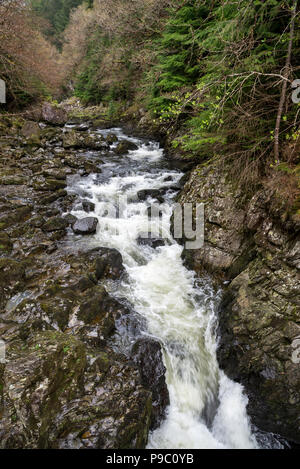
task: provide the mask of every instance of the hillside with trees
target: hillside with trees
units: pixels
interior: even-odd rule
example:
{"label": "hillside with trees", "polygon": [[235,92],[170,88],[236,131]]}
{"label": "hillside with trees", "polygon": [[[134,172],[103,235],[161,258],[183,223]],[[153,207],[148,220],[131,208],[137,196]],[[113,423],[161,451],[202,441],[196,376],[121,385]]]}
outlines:
{"label": "hillside with trees", "polygon": [[149,118],[162,129],[174,136],[172,147],[200,158],[221,153],[234,167],[235,173],[246,179],[255,179],[269,168],[278,165],[287,170],[284,162],[294,168],[298,153],[296,149],[299,136],[299,109],[292,100],[292,84],[299,70],[299,16],[296,2],[271,0],[263,1],[174,1],[138,0],[129,3],[121,0],[95,0],[93,6],[83,4],[71,14],[70,23],[66,29],[63,55],[69,67],[68,75],[75,82],[75,94],[85,103],[104,104],[111,115],[129,114],[142,107],[147,110]]}

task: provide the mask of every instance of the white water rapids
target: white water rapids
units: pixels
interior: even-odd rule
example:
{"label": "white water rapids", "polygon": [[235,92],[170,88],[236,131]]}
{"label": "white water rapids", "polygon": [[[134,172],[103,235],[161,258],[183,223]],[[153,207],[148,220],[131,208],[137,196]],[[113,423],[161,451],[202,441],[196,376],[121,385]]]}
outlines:
{"label": "white water rapids", "polygon": [[[241,386],[227,378],[219,368],[216,356],[217,341],[216,337],[217,309],[219,297],[212,288],[208,278],[197,282],[193,273],[185,268],[181,258],[182,248],[170,236],[170,220],[174,193],[170,190],[162,207],[163,216],[152,221],[152,229],[158,229],[161,222],[163,235],[168,241],[166,246],[155,249],[149,246],[140,246],[137,242],[138,233],[149,231],[147,209],[150,200],[140,202],[137,198],[137,191],[144,189],[155,189],[172,186],[182,177],[182,173],[168,165],[158,144],[127,137],[118,129],[112,129],[119,139],[126,138],[137,144],[139,149],[121,157],[112,154],[104,158],[103,173],[84,178],[74,177],[70,183],[70,191],[95,204],[95,210],[88,215],[82,210],[80,201],[71,213],[78,218],[94,216],[100,219],[96,235],[86,238],[76,237],[76,245],[101,246],[115,248],[122,254],[127,274],[121,285],[111,286],[113,294],[130,302],[147,325],[144,333],[159,340],[162,346],[166,370],[166,378],[170,396],[170,403],[166,417],[161,426],[150,434],[147,448],[164,449],[241,448],[259,448],[257,441],[252,431],[246,409],[247,399]],[[108,204],[117,204],[118,198],[125,194],[129,200],[126,212],[118,218],[104,216]],[[73,235],[69,243],[75,243]]]}

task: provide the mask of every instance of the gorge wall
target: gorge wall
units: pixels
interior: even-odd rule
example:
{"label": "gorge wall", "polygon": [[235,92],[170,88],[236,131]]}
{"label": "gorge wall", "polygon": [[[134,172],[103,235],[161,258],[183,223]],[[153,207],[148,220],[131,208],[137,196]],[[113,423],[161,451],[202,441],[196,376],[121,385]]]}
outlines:
{"label": "gorge wall", "polygon": [[245,203],[245,193],[216,162],[198,166],[192,170],[189,179],[179,197],[179,202],[203,202],[205,206],[205,243],[203,249],[184,252],[186,265],[194,269],[201,276],[206,270],[225,287],[219,314],[220,328],[220,340],[218,354],[220,365],[230,377],[243,383],[249,396],[249,411],[254,423],[266,430],[281,434],[290,439],[299,442],[300,380],[299,352],[300,336],[300,283],[299,270],[300,266],[299,215],[286,207],[285,201],[277,197],[275,188],[261,188]]}

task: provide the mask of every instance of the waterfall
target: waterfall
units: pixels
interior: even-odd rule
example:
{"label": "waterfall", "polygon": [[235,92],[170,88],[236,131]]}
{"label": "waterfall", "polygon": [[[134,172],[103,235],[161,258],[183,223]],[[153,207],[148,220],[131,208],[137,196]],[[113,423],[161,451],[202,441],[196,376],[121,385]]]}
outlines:
{"label": "waterfall", "polygon": [[[163,449],[232,448],[255,448],[259,446],[253,433],[246,410],[247,402],[242,386],[230,380],[219,368],[216,356],[217,342],[216,332],[217,318],[216,312],[221,296],[213,289],[209,278],[196,279],[194,273],[186,269],[181,258],[182,248],[170,235],[170,221],[175,192],[171,188],[182,178],[182,173],[171,167],[163,157],[163,151],[156,142],[149,142],[125,136],[120,129],[112,129],[118,138],[130,140],[139,147],[125,156],[117,157],[112,153],[103,159],[102,174],[90,176],[86,178],[74,177],[70,181],[69,191],[95,203],[95,210],[88,215],[99,218],[98,232],[93,237],[76,239],[76,244],[90,247],[103,246],[117,249],[122,254],[127,274],[121,284],[111,286],[113,294],[119,298],[126,298],[146,324],[143,333],[155,338],[161,343],[166,370],[166,378],[170,396],[170,401],[165,420],[149,436],[148,448]],[[162,216],[150,220],[150,229],[159,232],[166,240],[166,245],[155,249],[137,242],[138,234],[149,231],[149,221],[147,210],[152,199],[143,202],[136,197],[139,190],[160,189],[166,187],[165,203],[161,205]],[[125,210],[118,218],[110,215],[112,206],[117,206],[120,198],[125,196],[128,201]],[[71,213],[79,218],[87,217],[79,202]],[[70,247],[74,242],[74,236],[69,239]],[[129,343],[135,338],[129,337]]]}

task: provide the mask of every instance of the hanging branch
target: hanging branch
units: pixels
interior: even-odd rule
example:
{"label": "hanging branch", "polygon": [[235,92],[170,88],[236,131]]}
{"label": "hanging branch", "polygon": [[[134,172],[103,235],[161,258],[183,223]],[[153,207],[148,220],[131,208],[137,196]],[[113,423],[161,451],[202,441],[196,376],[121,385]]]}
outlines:
{"label": "hanging branch", "polygon": [[280,127],[283,110],[286,99],[287,87],[288,79],[291,69],[291,63],[292,49],[294,37],[295,23],[296,13],[298,0],[293,0],[292,14],[290,29],[290,36],[287,53],[286,62],[283,72],[284,79],[282,87],[281,95],[278,109],[275,129],[274,134],[274,147],[275,161],[279,161],[279,157],[280,153],[279,148],[279,143]]}

